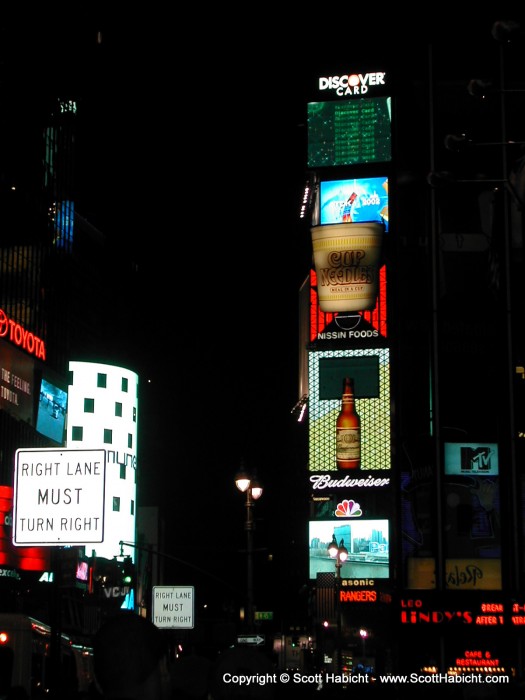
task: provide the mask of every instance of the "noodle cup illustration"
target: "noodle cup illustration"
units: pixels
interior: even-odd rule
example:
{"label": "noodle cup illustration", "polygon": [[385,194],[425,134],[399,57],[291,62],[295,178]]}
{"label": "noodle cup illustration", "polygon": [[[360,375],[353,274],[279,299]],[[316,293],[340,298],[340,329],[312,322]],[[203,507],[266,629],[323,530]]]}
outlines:
{"label": "noodle cup illustration", "polygon": [[384,231],[384,225],[377,222],[353,223],[319,225],[311,228],[314,261],[317,277],[317,290],[320,309],[325,312],[363,311],[375,308],[377,301],[380,263]]}

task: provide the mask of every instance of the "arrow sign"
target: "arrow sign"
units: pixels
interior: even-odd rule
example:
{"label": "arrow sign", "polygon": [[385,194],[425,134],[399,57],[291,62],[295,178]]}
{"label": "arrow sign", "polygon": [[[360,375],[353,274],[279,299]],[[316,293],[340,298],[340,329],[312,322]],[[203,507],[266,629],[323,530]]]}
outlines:
{"label": "arrow sign", "polygon": [[246,635],[236,637],[239,644],[259,645],[264,643],[266,637],[259,635],[254,635],[252,636]]}

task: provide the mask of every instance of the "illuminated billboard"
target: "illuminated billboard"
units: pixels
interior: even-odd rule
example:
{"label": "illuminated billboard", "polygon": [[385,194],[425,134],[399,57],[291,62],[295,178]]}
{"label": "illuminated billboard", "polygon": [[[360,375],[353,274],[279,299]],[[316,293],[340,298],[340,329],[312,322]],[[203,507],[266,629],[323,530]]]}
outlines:
{"label": "illuminated billboard", "polygon": [[316,579],[318,573],[335,572],[335,560],[329,556],[328,548],[334,537],[339,546],[342,542],[348,553],[348,557],[341,567],[341,578],[364,579],[382,579],[389,578],[390,553],[389,542],[389,521],[385,519],[363,519],[358,518],[339,521],[330,520],[309,522],[309,579]]}
{"label": "illuminated billboard", "polygon": [[499,472],[498,445],[494,443],[445,443],[444,448],[444,458],[445,474],[450,475],[454,475],[473,476],[477,475],[484,476],[497,476]]}
{"label": "illuminated billboard", "polygon": [[67,410],[67,392],[58,385],[55,380],[42,377],[40,384],[36,422],[36,430],[38,432],[56,443],[63,444],[65,433],[65,426]]}
{"label": "illuminated billboard", "polygon": [[[443,510],[442,515],[444,526],[443,546],[446,566],[445,577],[445,588],[456,590],[502,590],[502,574],[501,559],[503,547],[501,521],[504,516],[501,509],[498,444],[489,442],[450,442],[444,444]],[[408,587],[416,589],[436,588],[435,560],[432,555],[433,525],[435,518],[429,504],[434,487],[430,480],[417,473],[402,476],[403,555],[406,560]],[[417,455],[418,462],[423,462],[428,457],[423,453]]]}
{"label": "illuminated billboard", "polygon": [[[502,583],[501,560],[497,558],[466,558],[445,559],[445,589],[450,590],[502,590]],[[436,580],[435,559],[431,557],[414,558],[410,557],[407,560],[407,588],[417,590],[436,589]]]}
{"label": "illuminated billboard", "polygon": [[369,470],[389,470],[391,466],[390,379],[390,357],[388,348],[363,349],[310,352],[308,358],[309,414],[309,471],[337,471],[336,450],[336,423],[341,407],[343,379],[348,376],[353,378],[355,389],[355,408],[360,417],[361,461],[360,469],[345,471],[351,476],[362,475]]}
{"label": "illuminated billboard", "polygon": [[315,269],[311,269],[310,280],[309,337],[311,342],[315,343],[316,349],[329,348],[340,344],[343,347],[368,345],[370,340],[381,338],[386,340],[388,331],[387,324],[387,284],[386,265],[382,265],[379,271],[379,285],[377,302],[374,309],[367,311],[337,312],[326,312],[321,309],[319,302],[318,281]]}
{"label": "illuminated billboard", "polygon": [[[111,559],[121,553],[120,541],[134,543],[136,538],[136,499],[138,380],[137,374],[125,368],[106,364],[71,361],[69,367],[71,380],[68,389],[67,449],[104,449],[106,454],[104,529],[104,540],[96,546],[97,556]],[[135,560],[134,546],[125,551]]]}
{"label": "illuminated billboard", "polygon": [[386,232],[388,229],[389,217],[388,208],[389,198],[387,177],[369,177],[367,178],[355,178],[340,180],[321,180],[319,187],[319,223],[324,224],[378,222],[384,223]]}
{"label": "illuminated billboard", "polygon": [[8,341],[38,359],[44,361],[46,360],[46,347],[44,341],[10,317],[6,313],[3,309],[0,309],[0,339]]}
{"label": "illuminated billboard", "polygon": [[46,546],[26,546],[18,547],[13,544],[13,500],[14,490],[12,486],[0,485],[0,577],[13,577],[13,569],[28,571],[44,571],[50,569],[50,548]]}
{"label": "illuminated billboard", "polygon": [[447,587],[454,588],[476,587],[480,589],[500,589],[502,584],[501,564],[502,544],[498,445],[494,443],[450,443],[444,444],[444,500],[445,548],[447,563],[457,573],[447,574]]}
{"label": "illuminated billboard", "polygon": [[377,222],[359,223],[348,222],[313,226],[311,230],[314,265],[317,273],[317,291],[319,307],[326,312],[336,312],[351,313],[376,309],[378,297],[384,233],[384,224]]}
{"label": "illuminated billboard", "polygon": [[33,425],[34,403],[34,360],[5,342],[0,340],[0,409],[4,410],[20,421]]}
{"label": "illuminated billboard", "polygon": [[307,104],[307,167],[316,168],[353,165],[391,161],[391,97],[372,97],[331,101],[311,102]]}

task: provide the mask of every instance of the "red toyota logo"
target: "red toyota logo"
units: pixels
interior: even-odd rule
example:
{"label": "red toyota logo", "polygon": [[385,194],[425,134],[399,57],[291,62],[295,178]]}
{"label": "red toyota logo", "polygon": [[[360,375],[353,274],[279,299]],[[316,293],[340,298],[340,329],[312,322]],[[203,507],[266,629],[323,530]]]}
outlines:
{"label": "red toyota logo", "polygon": [[7,334],[9,325],[7,316],[4,311],[0,308],[0,337],[4,336]]}

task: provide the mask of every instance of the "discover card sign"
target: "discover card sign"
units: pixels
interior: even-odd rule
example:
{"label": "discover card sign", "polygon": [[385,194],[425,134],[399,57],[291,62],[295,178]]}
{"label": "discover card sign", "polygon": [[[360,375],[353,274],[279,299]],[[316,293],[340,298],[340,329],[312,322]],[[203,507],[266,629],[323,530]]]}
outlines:
{"label": "discover card sign", "polygon": [[17,449],[14,479],[13,545],[18,546],[45,545],[77,545],[104,542],[104,508],[106,451],[98,449],[52,449]]}

